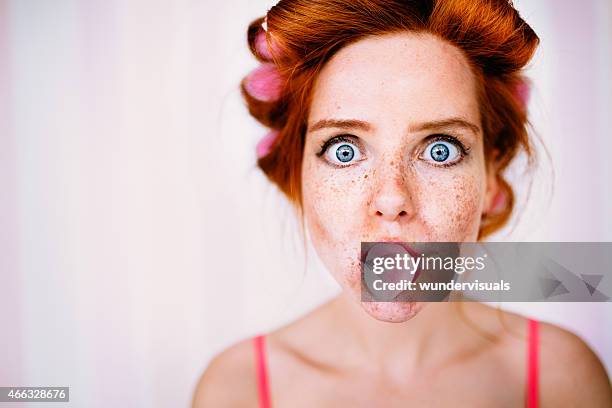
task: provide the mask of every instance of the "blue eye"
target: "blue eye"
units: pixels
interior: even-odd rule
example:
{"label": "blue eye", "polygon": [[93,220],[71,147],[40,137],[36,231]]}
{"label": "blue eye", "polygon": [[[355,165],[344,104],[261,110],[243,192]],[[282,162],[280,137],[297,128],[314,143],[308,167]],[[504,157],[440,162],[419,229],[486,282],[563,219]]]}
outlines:
{"label": "blue eye", "polygon": [[352,160],[355,155],[355,151],[352,146],[351,146],[347,144],[343,144],[336,149],[336,156],[338,160],[344,163],[349,162]]}
{"label": "blue eye", "polygon": [[449,156],[450,155],[450,151],[449,149],[445,144],[441,143],[435,143],[430,150],[430,155],[432,159],[438,162],[442,162],[446,160]]}
{"label": "blue eye", "polygon": [[424,159],[428,161],[440,164],[451,164],[461,158],[461,153],[457,145],[451,142],[443,140],[435,140],[426,147],[424,154]]}
{"label": "blue eye", "polygon": [[339,137],[330,140],[324,147],[324,151],[326,160],[337,166],[347,166],[361,159],[362,155],[358,146],[349,139],[345,137]]}

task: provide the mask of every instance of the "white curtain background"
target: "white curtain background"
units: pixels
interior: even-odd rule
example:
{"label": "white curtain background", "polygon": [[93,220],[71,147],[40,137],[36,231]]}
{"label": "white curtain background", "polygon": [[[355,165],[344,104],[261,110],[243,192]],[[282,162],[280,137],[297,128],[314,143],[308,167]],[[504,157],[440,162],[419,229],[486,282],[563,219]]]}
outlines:
{"label": "white curtain background", "polygon": [[[254,146],[265,130],[248,116],[237,87],[241,77],[257,65],[246,48],[246,26],[272,6],[272,1],[136,0],[0,0],[0,386],[71,386],[71,407],[188,407],[195,382],[212,356],[237,340],[276,327],[304,313],[337,292],[336,286],[314,256],[304,256],[291,209],[255,167]],[[542,156],[543,171],[536,172],[532,193],[514,229],[497,234],[496,241],[612,241],[612,164],[607,155],[612,149],[612,3],[607,0],[577,2],[568,0],[521,0],[515,4],[543,41],[530,70],[535,86],[530,104],[533,124],[551,153],[551,164]],[[571,328],[587,340],[612,370],[612,303],[570,304],[510,304],[505,307]]]}

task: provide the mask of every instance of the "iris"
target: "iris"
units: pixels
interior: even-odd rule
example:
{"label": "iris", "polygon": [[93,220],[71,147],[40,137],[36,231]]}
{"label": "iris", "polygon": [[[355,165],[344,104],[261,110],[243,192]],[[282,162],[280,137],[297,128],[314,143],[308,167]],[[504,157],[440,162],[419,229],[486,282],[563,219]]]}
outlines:
{"label": "iris", "polygon": [[430,154],[433,160],[438,162],[442,162],[444,161],[449,157],[450,153],[449,149],[445,144],[439,143],[432,146]]}
{"label": "iris", "polygon": [[348,162],[352,160],[355,154],[354,150],[350,145],[346,144],[339,146],[336,152],[336,156],[340,162]]}

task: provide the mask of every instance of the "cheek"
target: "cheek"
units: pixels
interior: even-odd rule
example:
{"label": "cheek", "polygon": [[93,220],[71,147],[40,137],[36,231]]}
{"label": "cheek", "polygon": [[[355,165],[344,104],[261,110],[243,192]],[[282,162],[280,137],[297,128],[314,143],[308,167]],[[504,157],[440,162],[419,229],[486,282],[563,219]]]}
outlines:
{"label": "cheek", "polygon": [[367,171],[362,168],[357,167],[349,169],[337,169],[318,162],[318,158],[304,158],[302,173],[302,186],[304,213],[315,250],[321,259],[340,282],[354,286],[352,269],[359,271],[359,265],[358,261],[363,227],[366,217],[364,210],[366,203],[366,194],[364,188],[368,175]]}
{"label": "cheek", "polygon": [[464,170],[435,170],[436,174],[432,174],[424,178],[421,183],[422,197],[427,198],[421,203],[420,216],[431,241],[441,241],[452,242],[473,241],[477,239],[481,219],[482,205],[485,187],[484,182],[484,175],[479,171],[472,171],[468,168]]}

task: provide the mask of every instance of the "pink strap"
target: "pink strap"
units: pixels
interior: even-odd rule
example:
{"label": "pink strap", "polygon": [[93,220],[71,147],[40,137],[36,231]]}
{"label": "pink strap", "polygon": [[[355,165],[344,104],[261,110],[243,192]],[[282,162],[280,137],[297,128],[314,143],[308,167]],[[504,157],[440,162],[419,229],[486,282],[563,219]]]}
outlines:
{"label": "pink strap", "polygon": [[538,320],[528,319],[528,367],[527,390],[527,399],[526,404],[527,408],[538,408],[538,374],[539,369],[538,354],[539,335],[538,328]]}
{"label": "pink strap", "polygon": [[268,381],[265,347],[265,338],[263,335],[259,335],[254,338],[256,373],[258,386],[259,404],[260,408],[271,408]]}

